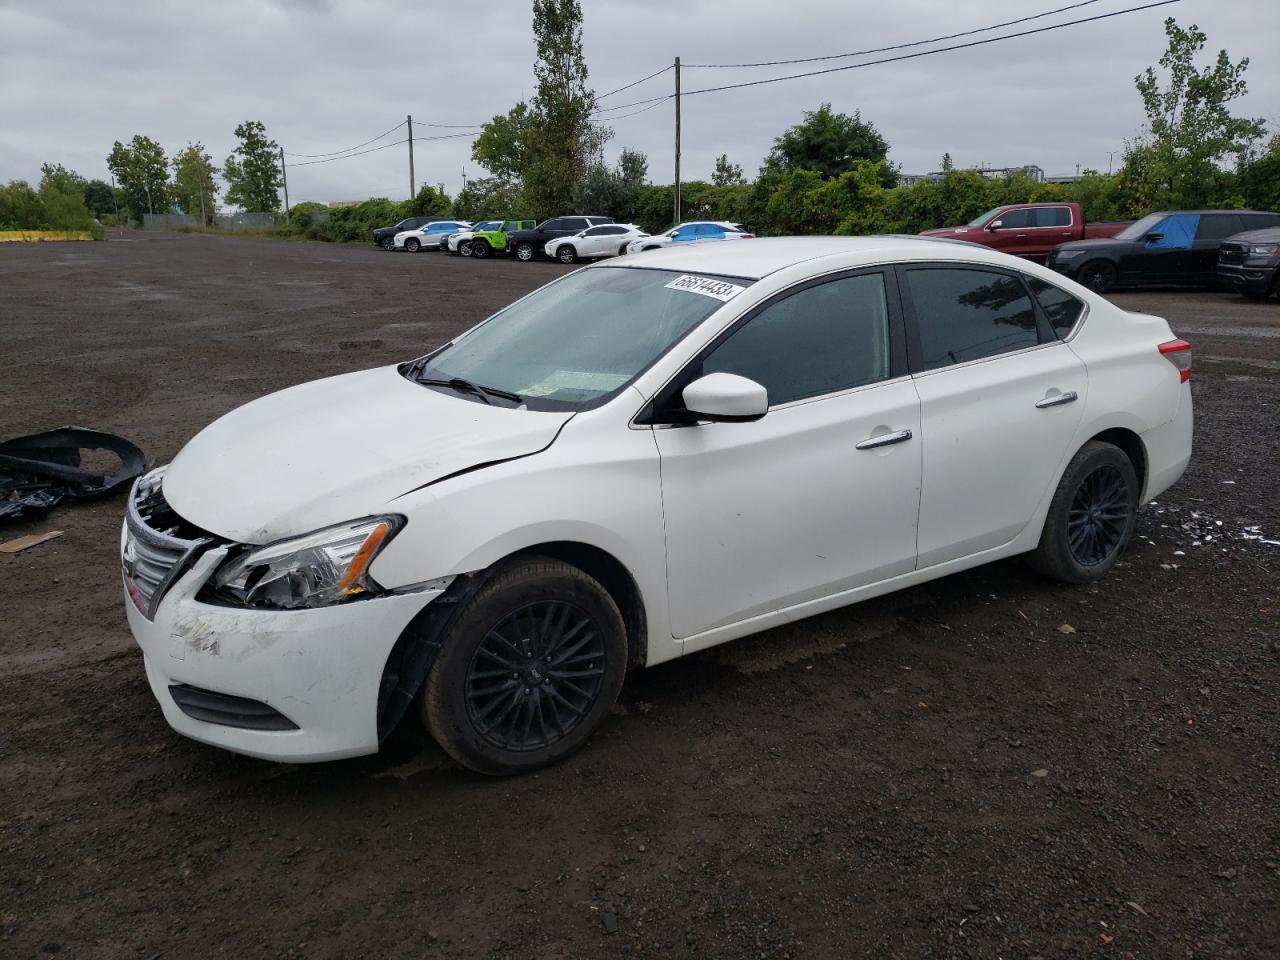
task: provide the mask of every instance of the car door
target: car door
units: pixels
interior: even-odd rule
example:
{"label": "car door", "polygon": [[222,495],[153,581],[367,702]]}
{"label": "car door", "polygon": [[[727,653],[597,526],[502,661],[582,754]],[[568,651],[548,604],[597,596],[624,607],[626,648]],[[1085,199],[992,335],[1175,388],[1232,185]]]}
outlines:
{"label": "car door", "polygon": [[616,252],[616,246],[613,241],[613,234],[621,232],[620,228],[608,226],[598,226],[587,230],[576,244],[579,248],[579,255],[586,257],[600,257]]}
{"label": "car door", "polygon": [[683,386],[707,372],[732,372],[762,383],[770,394],[769,412],[756,422],[680,424],[654,430],[661,458],[670,611],[673,635],[679,639],[905,573],[914,567],[920,475],[919,402],[906,366],[893,273],[887,269],[856,272],[795,287],[752,311],[706,349],[669,388],[675,405]]}
{"label": "car door", "polygon": [[1185,282],[1208,284],[1215,282],[1218,250],[1223,240],[1244,229],[1244,221],[1239,213],[1223,213],[1201,214],[1195,237],[1183,267],[1181,279]]}
{"label": "car door", "polygon": [[1072,448],[1087,392],[1087,370],[1066,343],[1059,341],[1018,274],[993,268],[928,265],[899,267],[906,313],[911,370],[920,399],[923,462],[917,562],[921,569],[996,548],[1015,538],[1029,523],[1043,497],[1052,490]]}
{"label": "car door", "polygon": [[1151,229],[1140,242],[1130,267],[1127,271],[1122,263],[1122,280],[1144,283],[1178,282],[1185,276],[1190,265],[1190,253],[1201,217],[1197,214],[1172,214]]}
{"label": "car door", "polygon": [[1033,226],[1035,210],[1026,208],[1014,208],[1003,212],[990,223],[987,245],[993,249],[1016,255],[1019,249],[1026,247]]}

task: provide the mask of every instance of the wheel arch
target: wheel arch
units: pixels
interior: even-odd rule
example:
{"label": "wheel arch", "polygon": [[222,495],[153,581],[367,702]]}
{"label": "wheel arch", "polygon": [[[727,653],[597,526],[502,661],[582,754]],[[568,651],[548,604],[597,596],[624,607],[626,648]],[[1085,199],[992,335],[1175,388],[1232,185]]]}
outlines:
{"label": "wheel arch", "polygon": [[1109,443],[1119,448],[1128,457],[1138,477],[1141,491],[1145,494],[1148,482],[1148,454],[1140,435],[1133,430],[1123,427],[1111,427],[1092,435],[1085,443],[1096,441]]}

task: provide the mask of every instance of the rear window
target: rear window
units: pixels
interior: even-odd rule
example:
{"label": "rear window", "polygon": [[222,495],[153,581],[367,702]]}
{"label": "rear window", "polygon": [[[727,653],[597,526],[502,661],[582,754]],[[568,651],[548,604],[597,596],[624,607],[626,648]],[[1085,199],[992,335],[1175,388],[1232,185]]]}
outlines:
{"label": "rear window", "polygon": [[922,369],[929,370],[1036,346],[1039,340],[1035,311],[1025,287],[1013,276],[980,270],[948,268],[924,268],[907,270],[908,285],[919,335]]}
{"label": "rear window", "polygon": [[1035,209],[1035,227],[1054,227],[1069,226],[1071,222],[1071,210],[1066,207],[1051,207]]}
{"label": "rear window", "polygon": [[1057,336],[1063,340],[1069,334],[1084,312],[1085,304],[1074,296],[1053,285],[1038,278],[1026,276],[1025,279],[1048,318]]}

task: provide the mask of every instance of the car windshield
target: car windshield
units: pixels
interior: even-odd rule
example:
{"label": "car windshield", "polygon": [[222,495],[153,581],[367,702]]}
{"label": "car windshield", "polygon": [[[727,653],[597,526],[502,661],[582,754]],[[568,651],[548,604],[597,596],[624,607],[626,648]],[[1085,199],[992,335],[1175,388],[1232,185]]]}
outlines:
{"label": "car windshield", "polygon": [[977,227],[982,225],[996,213],[1001,207],[996,207],[988,210],[968,223],[967,226],[972,227]]}
{"label": "car windshield", "polygon": [[1141,239],[1156,226],[1166,218],[1167,214],[1161,213],[1156,213],[1143,218],[1125,228],[1115,235],[1116,239],[1131,241]]}
{"label": "car windshield", "polygon": [[472,229],[476,232],[485,231],[491,231],[499,228],[501,225],[501,221],[485,221],[487,222],[482,222]]}
{"label": "car windshield", "polygon": [[466,380],[482,388],[518,394],[531,410],[578,410],[619,391],[678,340],[753,281],[734,278],[688,278],[675,271],[620,267],[598,267],[571,274],[542,288],[510,306],[429,357],[404,369],[406,376],[422,380]]}

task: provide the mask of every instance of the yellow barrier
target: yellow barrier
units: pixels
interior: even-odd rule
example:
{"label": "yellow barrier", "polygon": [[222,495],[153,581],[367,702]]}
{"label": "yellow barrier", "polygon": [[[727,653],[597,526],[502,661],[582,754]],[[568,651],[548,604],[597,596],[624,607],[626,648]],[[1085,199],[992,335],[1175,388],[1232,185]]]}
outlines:
{"label": "yellow barrier", "polygon": [[81,241],[94,239],[91,233],[80,230],[48,231],[19,230],[15,231],[0,231],[0,242],[28,242],[51,241]]}

